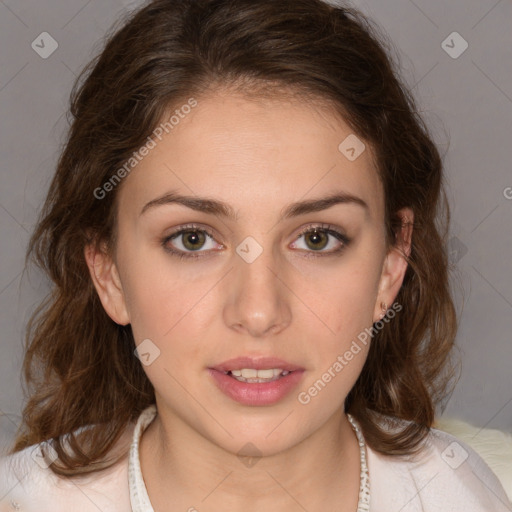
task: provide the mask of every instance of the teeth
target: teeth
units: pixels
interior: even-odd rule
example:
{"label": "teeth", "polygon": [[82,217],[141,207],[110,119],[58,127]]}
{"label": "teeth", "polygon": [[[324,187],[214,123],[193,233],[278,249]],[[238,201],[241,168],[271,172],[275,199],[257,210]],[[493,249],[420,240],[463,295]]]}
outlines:
{"label": "teeth", "polygon": [[235,377],[236,376],[247,378],[259,378],[268,379],[278,375],[284,370],[280,369],[266,369],[262,370],[250,369],[243,369],[239,370],[233,370],[232,373]]}
{"label": "teeth", "polygon": [[281,376],[285,376],[291,372],[285,370],[279,369],[263,369],[259,370],[253,369],[241,369],[239,370],[233,370],[230,372],[233,377],[240,381],[245,382],[251,382],[255,383],[260,382],[267,382],[277,380]]}

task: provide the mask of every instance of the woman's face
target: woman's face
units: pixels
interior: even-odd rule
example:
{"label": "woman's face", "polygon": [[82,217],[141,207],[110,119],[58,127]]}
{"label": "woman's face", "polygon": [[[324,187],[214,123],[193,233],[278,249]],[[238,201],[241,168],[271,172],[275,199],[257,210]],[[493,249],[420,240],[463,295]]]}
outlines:
{"label": "woman's face", "polygon": [[[381,301],[391,305],[404,277],[405,261],[394,251],[386,257],[383,188],[372,165],[369,150],[358,145],[349,127],[333,115],[302,102],[279,99],[255,101],[219,92],[198,100],[198,104],[144,157],[121,185],[118,208],[118,242],[114,263],[95,283],[106,310],[117,323],[131,325],[144,368],[155,389],[160,416],[235,453],[249,441],[263,454],[275,453],[299,443],[342,413],[344,400],[361,372],[370,343],[360,335],[381,317]],[[256,369],[291,371],[286,375],[273,371],[256,373]],[[188,206],[176,199],[186,195]]]}

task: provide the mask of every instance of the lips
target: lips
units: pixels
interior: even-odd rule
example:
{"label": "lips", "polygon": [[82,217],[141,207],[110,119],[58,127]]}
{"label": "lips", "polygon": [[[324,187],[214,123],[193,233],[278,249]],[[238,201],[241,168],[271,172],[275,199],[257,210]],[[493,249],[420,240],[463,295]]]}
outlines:
{"label": "lips", "polygon": [[[301,381],[305,371],[302,367],[279,358],[269,357],[256,358],[248,357],[239,357],[221,363],[209,368],[208,371],[213,381],[221,392],[232,400],[244,405],[253,406],[268,406],[276,403],[285,398]],[[238,373],[242,370],[251,370],[261,370],[278,369],[282,370],[281,375],[266,381],[258,379],[241,379],[232,373]]]}

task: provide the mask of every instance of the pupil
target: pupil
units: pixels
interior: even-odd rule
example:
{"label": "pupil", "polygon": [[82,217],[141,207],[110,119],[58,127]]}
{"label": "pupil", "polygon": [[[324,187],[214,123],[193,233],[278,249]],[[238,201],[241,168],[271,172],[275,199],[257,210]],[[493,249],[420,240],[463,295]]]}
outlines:
{"label": "pupil", "polygon": [[198,244],[200,244],[201,240],[201,235],[200,237],[197,231],[189,231],[184,238],[184,245],[188,247],[186,248],[192,249],[196,249]]}
{"label": "pupil", "polygon": [[325,242],[323,245],[322,243],[322,239],[323,233],[322,233],[318,231],[314,231],[310,234],[309,239],[312,243],[313,248],[318,248],[320,245],[321,247],[325,246]]}

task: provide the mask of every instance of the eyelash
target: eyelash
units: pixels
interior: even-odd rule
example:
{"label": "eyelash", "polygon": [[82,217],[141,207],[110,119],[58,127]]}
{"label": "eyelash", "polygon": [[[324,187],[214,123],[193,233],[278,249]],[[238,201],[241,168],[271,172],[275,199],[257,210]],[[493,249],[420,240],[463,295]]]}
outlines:
{"label": "eyelash", "polygon": [[[214,234],[208,229],[194,224],[190,224],[181,227],[170,235],[162,239],[161,243],[165,251],[180,259],[195,259],[204,257],[208,254],[202,254],[210,251],[198,251],[196,255],[192,252],[185,252],[171,248],[168,244],[170,241],[190,231],[196,231],[205,233],[214,240],[215,238]],[[309,251],[305,257],[312,258],[329,256],[341,253],[350,243],[351,239],[334,227],[327,224],[322,224],[305,227],[296,237],[295,240],[306,234],[316,231],[323,232],[332,236],[342,243],[340,248],[326,252]]]}

